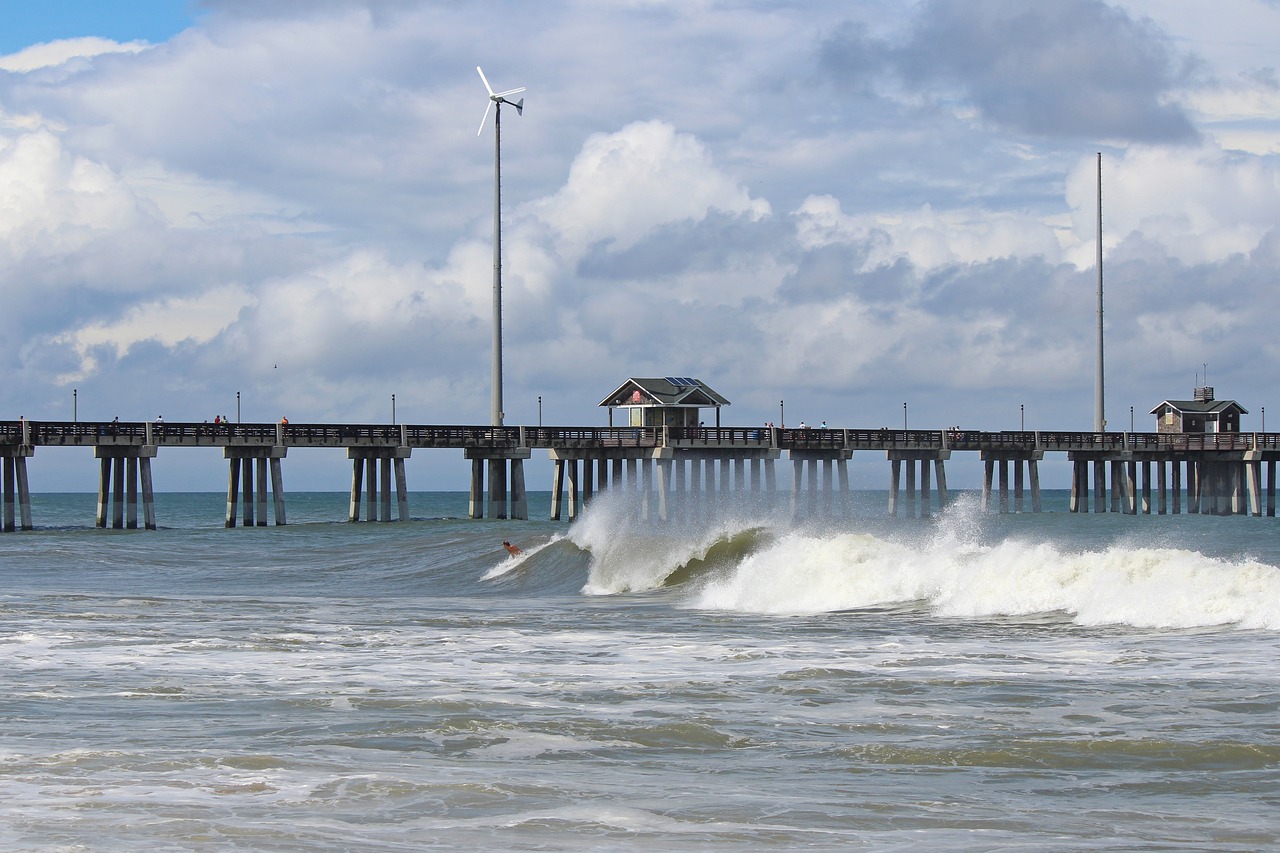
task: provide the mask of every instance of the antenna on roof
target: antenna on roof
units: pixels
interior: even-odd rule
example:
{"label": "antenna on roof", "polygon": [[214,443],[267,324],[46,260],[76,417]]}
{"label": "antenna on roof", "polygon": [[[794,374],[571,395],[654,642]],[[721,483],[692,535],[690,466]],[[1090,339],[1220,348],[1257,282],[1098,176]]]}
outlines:
{"label": "antenna on roof", "polygon": [[510,101],[506,97],[526,90],[522,87],[495,93],[478,65],[477,71],[490,97],[476,136],[482,132],[491,107],[494,111],[495,143],[494,213],[493,350],[492,387],[492,426],[503,425],[502,359],[501,258],[500,110],[502,104],[507,104],[516,108],[517,114],[522,115],[524,99]]}

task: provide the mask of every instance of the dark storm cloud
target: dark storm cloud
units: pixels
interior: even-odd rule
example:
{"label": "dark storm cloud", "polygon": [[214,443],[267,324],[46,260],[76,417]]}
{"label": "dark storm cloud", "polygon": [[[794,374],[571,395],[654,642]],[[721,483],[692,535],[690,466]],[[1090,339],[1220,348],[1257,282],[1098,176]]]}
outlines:
{"label": "dark storm cloud", "polygon": [[1160,142],[1191,142],[1198,134],[1182,110],[1165,102],[1165,97],[1187,81],[1192,71],[1191,61],[1176,54],[1168,37],[1150,20],[1137,20],[1099,0],[1065,0],[1049,3],[1028,3],[1021,0],[931,0],[925,4],[904,42],[892,45],[868,36],[864,27],[848,25],[837,30],[821,47],[821,65],[840,85],[864,86],[877,72],[890,74],[911,88],[944,102],[952,95],[977,107],[983,118],[1005,128],[1038,136]]}

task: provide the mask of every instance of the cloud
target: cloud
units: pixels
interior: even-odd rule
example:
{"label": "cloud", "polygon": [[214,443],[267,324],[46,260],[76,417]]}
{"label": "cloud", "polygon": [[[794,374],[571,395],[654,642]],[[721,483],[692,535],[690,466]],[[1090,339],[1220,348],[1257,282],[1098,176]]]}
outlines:
{"label": "cloud", "polygon": [[745,187],[713,166],[707,149],[692,135],[679,133],[668,123],[657,121],[631,123],[616,133],[596,134],[587,139],[570,170],[565,186],[555,195],[537,204],[538,215],[559,235],[563,253],[579,254],[592,243],[606,240],[621,250],[632,246],[659,225],[682,220],[699,221],[713,211],[762,217],[771,211],[766,201],[751,199]]}
{"label": "cloud", "polygon": [[865,26],[847,25],[836,31],[823,45],[824,66],[837,81],[863,88],[889,68],[909,91],[928,99],[937,108],[965,115],[958,101],[971,105],[980,119],[1015,132],[1047,137],[1156,142],[1194,141],[1198,131],[1171,97],[1191,74],[1191,62],[1175,53],[1168,37],[1150,20],[1137,20],[1100,0],[1068,0],[1052,3],[1027,3],[1016,0],[927,0],[904,37],[893,43],[870,36]]}
{"label": "cloud", "polygon": [[11,54],[0,57],[0,70],[18,73],[23,73],[60,66],[74,60],[83,60],[108,54],[134,54],[147,49],[151,45],[141,40],[122,43],[98,37],[83,37],[55,41],[33,45]]}
{"label": "cloud", "polygon": [[[550,0],[533,16],[508,3],[226,3],[165,44],[87,56],[0,77],[0,283],[0,356],[9,372],[0,407],[35,417],[64,408],[68,381],[123,416],[205,417],[241,392],[273,421],[385,419],[395,392],[401,417],[419,422],[487,421],[492,270],[492,135],[474,135],[484,99],[475,64],[498,85],[529,85],[524,115],[503,124],[504,333],[509,422],[529,422],[543,396],[548,423],[603,423],[597,400],[628,375],[696,374],[731,397],[730,421],[776,420],[780,397],[792,415],[854,426],[896,422],[909,399],[913,423],[1011,426],[993,413],[1055,412],[1053,427],[1091,424],[1095,151],[1104,150],[1108,309],[1113,393],[1142,402],[1184,392],[1184,378],[1205,361],[1221,364],[1219,387],[1248,402],[1280,383],[1247,366],[1275,353],[1268,319],[1280,310],[1277,130],[1268,123],[1275,74],[1204,59],[1193,28],[1142,2],[852,4],[590,3]],[[1243,6],[1228,2],[1214,26],[1226,33]]]}

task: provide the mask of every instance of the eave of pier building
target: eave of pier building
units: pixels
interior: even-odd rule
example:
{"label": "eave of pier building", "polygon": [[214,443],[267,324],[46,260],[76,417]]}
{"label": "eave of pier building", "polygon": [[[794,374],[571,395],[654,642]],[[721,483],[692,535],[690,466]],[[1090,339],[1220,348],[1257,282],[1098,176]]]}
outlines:
{"label": "eave of pier building", "polygon": [[1211,414],[1221,414],[1233,409],[1239,414],[1248,414],[1247,410],[1237,402],[1233,400],[1190,401],[1186,400],[1165,400],[1152,409],[1150,414],[1159,415],[1170,409],[1178,413]]}
{"label": "eave of pier building", "polygon": [[598,404],[602,407],[630,408],[634,407],[691,408],[718,407],[730,405],[729,401],[700,380],[692,379],[677,383],[668,378],[630,378]]}

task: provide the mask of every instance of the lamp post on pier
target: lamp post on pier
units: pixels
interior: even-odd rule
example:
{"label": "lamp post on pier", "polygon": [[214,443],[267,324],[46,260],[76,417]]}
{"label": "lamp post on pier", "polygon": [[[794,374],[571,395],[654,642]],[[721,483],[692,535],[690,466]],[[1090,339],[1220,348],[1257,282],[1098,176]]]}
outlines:
{"label": "lamp post on pier", "polygon": [[1020,404],[1020,431],[1025,432],[1025,404]]}
{"label": "lamp post on pier", "polygon": [[[73,422],[78,421],[78,389],[73,388]],[[1264,415],[1264,424],[1265,422],[1265,413]]]}
{"label": "lamp post on pier", "polygon": [[904,432],[908,430],[907,419],[907,414],[908,406],[905,401],[903,404],[903,414]]}
{"label": "lamp post on pier", "polygon": [[542,426],[542,397],[540,394],[537,399],[538,405],[538,425],[540,429]]}
{"label": "lamp post on pier", "polygon": [[236,407],[237,415],[236,422],[239,423],[241,422],[241,392],[237,390],[236,395]]}
{"label": "lamp post on pier", "polygon": [[394,426],[396,423],[396,396],[394,392],[391,395],[392,419],[392,425]]}
{"label": "lamp post on pier", "polygon": [[1134,408],[1131,404],[1130,409],[1130,433],[1134,433]]}
{"label": "lamp post on pier", "polygon": [[785,429],[785,400],[780,400],[780,415],[779,428]]}

